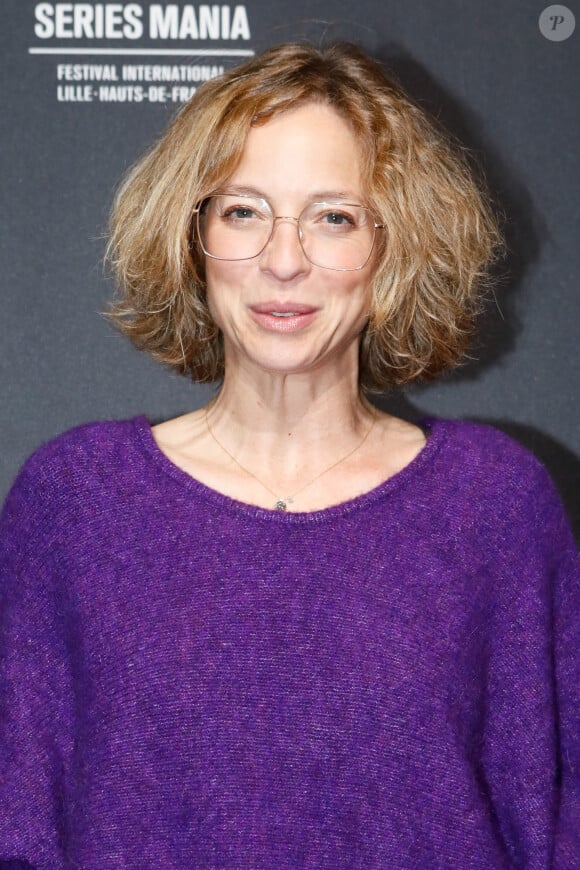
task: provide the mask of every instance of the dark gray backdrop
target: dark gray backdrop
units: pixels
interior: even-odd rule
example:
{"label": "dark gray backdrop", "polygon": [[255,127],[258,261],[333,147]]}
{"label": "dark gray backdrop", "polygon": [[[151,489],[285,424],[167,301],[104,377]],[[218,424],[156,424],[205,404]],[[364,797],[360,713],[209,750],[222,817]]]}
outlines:
{"label": "dark gray backdrop", "polygon": [[[251,38],[151,39],[147,26],[150,3],[141,3],[145,28],[141,39],[69,37],[72,4],[60,4],[64,37],[35,35],[36,3],[4,0],[0,45],[3,60],[1,173],[3,198],[2,268],[0,496],[4,494],[24,458],[43,441],[80,422],[145,413],[154,421],[180,414],[204,402],[212,392],[170,374],[128,345],[100,316],[113,292],[102,271],[103,234],[113,189],[122,173],[165,126],[178,103],[78,101],[59,101],[58,85],[84,88],[86,81],[57,81],[58,63],[103,65],[144,64],[234,64],[236,57],[200,56],[199,52],[258,51],[271,44],[294,39],[353,38],[386,63],[416,99],[441,118],[472,150],[485,168],[493,191],[504,212],[510,253],[495,300],[483,321],[476,361],[443,382],[383,398],[382,405],[411,418],[423,413],[467,417],[494,423],[533,449],[550,468],[577,528],[580,524],[579,299],[578,193],[580,25],[568,39],[548,39],[540,30],[538,18],[547,4],[520,0],[481,2],[461,0],[372,0],[319,2],[251,0],[244,6]],[[85,49],[198,51],[197,56],[31,54],[30,48],[55,51]],[[186,8],[199,23],[200,5],[178,3],[180,21]],[[553,17],[551,37],[571,20],[567,12],[564,25]],[[576,2],[565,7],[579,17]]]}

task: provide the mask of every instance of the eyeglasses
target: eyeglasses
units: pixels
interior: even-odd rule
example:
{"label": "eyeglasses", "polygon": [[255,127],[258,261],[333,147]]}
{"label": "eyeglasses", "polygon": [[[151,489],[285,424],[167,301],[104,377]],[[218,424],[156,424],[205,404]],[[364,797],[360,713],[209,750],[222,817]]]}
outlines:
{"label": "eyeglasses", "polygon": [[258,257],[268,245],[274,233],[276,221],[291,221],[296,223],[299,241],[305,256],[313,265],[337,271],[352,271],[362,269],[367,263],[372,253],[377,229],[383,229],[384,225],[376,223],[371,211],[366,206],[338,201],[313,202],[307,205],[298,217],[276,216],[267,200],[256,196],[226,192],[207,196],[195,211],[197,215],[197,233],[204,253],[214,259],[232,261],[248,260]]}

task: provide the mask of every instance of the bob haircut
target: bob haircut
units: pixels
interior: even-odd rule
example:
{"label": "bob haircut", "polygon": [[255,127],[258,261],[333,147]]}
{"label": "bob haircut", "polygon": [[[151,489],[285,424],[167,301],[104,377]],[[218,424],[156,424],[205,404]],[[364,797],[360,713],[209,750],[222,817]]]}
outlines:
{"label": "bob haircut", "polygon": [[108,314],[131,340],[163,363],[198,382],[220,381],[224,375],[224,340],[207,307],[203,254],[195,237],[194,209],[209,195],[223,187],[240,162],[249,128],[312,101],[330,106],[348,122],[361,148],[366,204],[384,226],[374,253],[373,308],[361,339],[359,383],[363,390],[378,391],[418,379],[431,380],[462,360],[479,309],[489,267],[502,242],[493,213],[462,152],[361,49],[345,42],[319,49],[305,44],[282,44],[202,85],[173,121],[160,141],[133,167],[119,189],[113,206],[108,256],[121,293]]}

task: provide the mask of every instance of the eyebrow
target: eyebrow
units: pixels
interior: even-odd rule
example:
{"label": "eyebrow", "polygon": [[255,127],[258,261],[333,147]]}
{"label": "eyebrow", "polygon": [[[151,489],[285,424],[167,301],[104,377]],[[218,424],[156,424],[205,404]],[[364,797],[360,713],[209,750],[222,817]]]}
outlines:
{"label": "eyebrow", "polygon": [[[321,190],[312,192],[308,198],[308,202],[315,202],[327,200],[339,200],[345,202],[353,202],[353,204],[362,200],[362,196],[354,194],[352,191],[330,190]],[[256,187],[243,185],[227,185],[222,192],[243,195],[254,196],[269,201],[269,196],[263,191]]]}

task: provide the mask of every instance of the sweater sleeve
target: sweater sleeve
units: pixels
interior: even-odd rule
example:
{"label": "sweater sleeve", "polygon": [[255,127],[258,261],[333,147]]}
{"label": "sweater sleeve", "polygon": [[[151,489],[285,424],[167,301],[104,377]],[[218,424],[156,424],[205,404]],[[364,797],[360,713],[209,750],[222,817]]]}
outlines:
{"label": "sweater sleeve", "polygon": [[56,473],[46,472],[46,466],[34,455],[22,470],[6,500],[0,519],[0,867],[26,867],[59,869],[65,865],[64,844],[66,840],[65,810],[72,727],[71,681],[65,637],[66,606],[59,585],[58,557],[59,543],[58,525],[52,492]]}
{"label": "sweater sleeve", "polygon": [[503,586],[498,592],[491,665],[486,758],[492,795],[504,837],[510,848],[514,867],[530,870],[578,870],[580,866],[580,683],[579,664],[580,634],[580,561],[562,504],[545,469],[531,459],[531,467],[516,486],[511,509],[503,519],[504,532],[496,541],[496,557],[502,566],[499,574]]}
{"label": "sweater sleeve", "polygon": [[580,867],[580,567],[578,554],[572,546],[564,546],[554,585],[554,649],[556,689],[558,701],[559,739],[560,756],[559,769],[560,799],[554,855],[554,867],[558,870],[569,870]]}
{"label": "sweater sleeve", "polygon": [[580,868],[580,608],[580,561],[564,512],[554,492],[545,521],[544,536],[551,536],[553,563],[548,573],[550,594],[552,637],[551,651],[554,686],[557,758],[555,778],[557,792],[555,833],[552,852],[554,870],[572,870]]}

